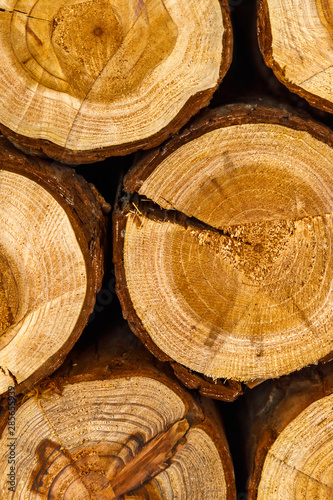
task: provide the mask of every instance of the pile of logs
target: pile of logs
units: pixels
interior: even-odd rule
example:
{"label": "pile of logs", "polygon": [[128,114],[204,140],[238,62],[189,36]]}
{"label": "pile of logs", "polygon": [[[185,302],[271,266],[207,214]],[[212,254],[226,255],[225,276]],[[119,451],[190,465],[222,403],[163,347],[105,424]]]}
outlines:
{"label": "pile of logs", "polygon": [[[107,500],[117,499],[264,500],[330,500],[333,495],[333,138],[332,124],[333,8],[329,0],[269,0],[230,2],[231,14],[227,0],[83,0],[64,2],[0,0],[0,241],[0,499]],[[243,90],[235,100],[231,87],[241,89],[237,59],[242,60],[241,23],[249,35],[243,53],[254,63],[245,70]],[[247,82],[262,81],[247,89]]]}

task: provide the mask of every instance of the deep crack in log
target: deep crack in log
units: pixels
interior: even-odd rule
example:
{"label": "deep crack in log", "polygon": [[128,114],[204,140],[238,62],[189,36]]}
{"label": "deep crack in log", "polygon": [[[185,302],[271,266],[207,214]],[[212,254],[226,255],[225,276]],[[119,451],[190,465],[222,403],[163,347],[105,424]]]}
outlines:
{"label": "deep crack in log", "polygon": [[[190,393],[181,386],[168,366],[158,362],[132,334],[125,322],[99,336],[98,348],[94,350],[94,339],[86,339],[86,343],[78,343],[58,371],[36,387],[29,397],[18,397],[15,417],[16,453],[16,496],[34,499],[59,498],[66,500],[76,499],[105,500],[128,498],[148,499],[181,498],[202,499],[202,491],[211,500],[236,500],[236,491],[231,458],[222,423],[211,401]],[[7,433],[3,431],[6,415],[0,414],[0,491],[1,498],[9,498],[6,472],[8,448]]]}

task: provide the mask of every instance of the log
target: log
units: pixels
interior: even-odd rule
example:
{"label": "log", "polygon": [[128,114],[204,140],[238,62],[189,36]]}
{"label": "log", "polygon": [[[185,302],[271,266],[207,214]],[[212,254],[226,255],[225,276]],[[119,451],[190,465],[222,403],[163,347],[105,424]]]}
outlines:
{"label": "log", "polygon": [[0,10],[0,43],[2,48],[0,63],[0,129],[15,143],[31,153],[49,156],[57,160],[73,164],[98,161],[112,155],[124,155],[142,148],[146,149],[159,144],[188,121],[198,110],[207,105],[231,63],[232,53],[232,33],[227,0],[197,0],[193,3],[186,0],[108,0],[57,2],[24,0],[20,1],[6,0]]}
{"label": "log", "polygon": [[1,226],[0,241],[0,394],[4,393],[10,385],[18,385],[18,392],[28,390],[36,382],[57,369],[81,333],[94,306],[96,294],[100,287],[103,276],[107,218],[106,213],[111,209],[94,187],[88,183],[72,169],[36,158],[31,159],[19,152],[1,136],[0,141],[0,222]]}
{"label": "log", "polygon": [[333,113],[332,67],[333,63],[333,10],[332,3],[328,0],[260,0],[258,7],[258,33],[259,45],[267,65],[272,68],[277,78],[291,91],[306,99],[311,105],[328,112]]}
{"label": "log", "polygon": [[332,414],[333,400],[333,366],[332,362],[322,366],[307,368],[298,373],[283,377],[277,381],[270,381],[249,392],[243,407],[243,423],[250,475],[248,500],[275,500],[279,499],[294,500],[308,499],[315,500],[328,500],[332,498],[333,420]]}
{"label": "log", "polygon": [[[16,497],[102,500],[121,499],[156,499],[187,498],[194,500],[205,498],[212,500],[236,500],[235,485],[232,464],[223,428],[211,401],[198,398],[181,387],[178,381],[159,364],[154,359],[127,327],[123,324],[114,327],[97,341],[91,338],[84,348],[76,346],[58,372],[26,398],[18,402],[15,416],[16,426]],[[1,499],[12,498],[8,492],[6,482],[8,447],[7,433],[4,429],[0,441],[0,483]]]}
{"label": "log", "polygon": [[[131,328],[160,360],[172,362],[178,372],[187,369],[187,381],[190,386],[192,371],[206,381],[210,376],[211,395],[217,397],[220,388],[225,389],[224,379],[252,384],[262,380],[278,377],[332,356],[333,346],[332,290],[333,266],[331,249],[333,194],[333,134],[328,128],[292,114],[288,110],[254,105],[231,105],[204,113],[170,141],[143,156],[125,176],[114,214],[114,257],[118,296]],[[240,392],[234,387],[234,398]]]}

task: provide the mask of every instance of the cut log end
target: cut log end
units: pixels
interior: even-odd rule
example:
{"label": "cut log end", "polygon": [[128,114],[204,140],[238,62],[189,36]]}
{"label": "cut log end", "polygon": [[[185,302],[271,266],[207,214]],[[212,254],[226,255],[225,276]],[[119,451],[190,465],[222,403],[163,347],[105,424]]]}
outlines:
{"label": "cut log end", "polygon": [[125,154],[160,143],[189,120],[191,116],[207,104],[231,63],[232,35],[227,0],[198,0],[191,6],[188,1],[180,0],[176,3],[169,0],[115,0],[111,3],[105,0],[61,3],[41,0],[20,8],[4,9],[0,13],[1,71],[0,121],[2,132],[23,148],[35,154],[43,153],[61,161],[75,163],[96,161],[111,155]]}
{"label": "cut log end", "polygon": [[[41,383],[29,394],[18,398],[15,419],[15,496],[34,498],[60,498],[66,500],[158,499],[187,498],[199,500],[204,497],[213,500],[236,500],[236,493],[233,466],[222,422],[212,402],[189,393],[178,382],[167,365],[157,362],[130,331],[125,321],[99,336],[98,344],[86,338],[86,343],[77,343],[65,362],[55,374]],[[8,452],[7,418],[0,407],[0,498],[11,498],[7,482]]]}
{"label": "cut log end", "polygon": [[[219,500],[234,500],[236,495],[230,457],[224,441],[223,432],[208,413],[203,414],[179,386],[169,380],[159,380],[148,374],[129,375],[123,376],[118,375],[102,380],[65,381],[61,394],[45,391],[37,399],[33,397],[21,403],[16,414],[16,477],[16,495],[44,498],[83,499],[105,500],[134,498],[138,499],[183,498],[201,499],[203,490],[207,498]],[[8,485],[5,471],[7,467],[8,441],[5,432],[0,440],[0,488],[3,498],[7,498]],[[36,436],[28,447],[32,436]]]}
{"label": "cut log end", "polygon": [[310,499],[327,500],[332,497],[333,485],[332,478],[333,456],[333,420],[332,416],[333,388],[332,363],[319,367],[307,368],[298,373],[271,382],[248,393],[245,398],[248,420],[243,423],[249,470],[249,500],[276,500],[282,498],[293,500]]}
{"label": "cut log end", "polygon": [[263,467],[256,500],[276,500],[280,498],[287,498],[291,500],[300,500],[304,498],[326,500],[332,499],[333,489],[332,471],[333,467],[333,419],[332,415],[333,399],[333,394],[312,404],[307,408],[285,428],[268,451]]}
{"label": "cut log end", "polygon": [[[247,382],[277,377],[316,362],[332,352],[331,287],[333,277],[331,252],[333,195],[332,174],[333,157],[331,148],[308,122],[287,120],[284,111],[232,106],[216,112],[215,125],[208,119],[167,144],[163,149],[147,155],[125,178],[124,187],[132,193],[116,215],[116,249],[115,257],[120,300],[135,332],[146,341],[147,334],[153,343],[167,358],[213,379],[224,378]],[[320,129],[331,142],[332,138],[329,129]]]}
{"label": "cut log end", "polygon": [[0,240],[0,346],[1,356],[0,393],[6,391],[9,385],[40,379],[58,367],[61,361],[82,331],[94,304],[96,291],[100,286],[103,273],[103,261],[106,226],[106,218],[102,211],[106,209],[104,200],[92,190],[84,180],[69,169],[44,162],[32,161],[17,152],[2,138],[0,158],[0,189],[1,193],[0,208],[1,229]]}
{"label": "cut log end", "polygon": [[[111,5],[107,0],[78,3],[61,7],[52,21],[51,42],[65,77],[64,91],[68,91],[74,96],[106,104],[118,97],[125,95],[140,85],[149,74],[170,55],[175,46],[178,35],[177,26],[170,15],[162,0],[135,3],[124,6]],[[113,57],[113,77],[106,80],[104,76],[104,85],[94,91],[93,86],[102,71]],[[116,67],[122,63],[122,72]],[[80,80],[77,75],[85,75]],[[55,84],[51,88],[59,90]],[[39,70],[36,68],[35,78]],[[128,8],[131,13],[125,13]]]}
{"label": "cut log end", "polygon": [[310,104],[325,111],[333,112],[332,70],[333,60],[333,12],[332,3],[328,0],[293,0],[289,2],[285,0],[260,0],[258,11],[258,22],[259,44],[267,65],[272,68],[277,78],[291,90],[308,100]]}
{"label": "cut log end", "polygon": [[[2,257],[0,292],[4,299],[2,306],[1,322],[4,326],[1,333],[2,348],[18,334],[15,328],[8,330],[14,323],[18,329],[35,322],[36,336],[39,337],[47,324],[57,323],[60,330],[76,322],[85,297],[87,282],[86,265],[73,228],[64,210],[49,192],[32,180],[22,175],[4,170],[0,170],[2,221],[1,241],[0,245]],[[65,301],[72,306],[66,310]],[[52,234],[52,238],[46,238]]]}

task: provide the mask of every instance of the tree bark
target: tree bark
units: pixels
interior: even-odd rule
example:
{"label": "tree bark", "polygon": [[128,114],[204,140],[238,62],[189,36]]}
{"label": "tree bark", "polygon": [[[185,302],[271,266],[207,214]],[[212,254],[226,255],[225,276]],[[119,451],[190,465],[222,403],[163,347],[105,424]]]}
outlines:
{"label": "tree bark", "polygon": [[31,159],[18,152],[2,137],[0,141],[0,218],[1,222],[0,251],[0,393],[6,391],[9,385],[18,385],[17,391],[29,390],[31,385],[57,369],[81,333],[94,306],[96,294],[100,287],[104,270],[104,257],[106,238],[107,212],[111,209],[95,188],[69,168],[35,158]]}
{"label": "tree bark", "polygon": [[333,485],[332,481],[333,429],[332,409],[333,401],[333,366],[332,362],[322,366],[307,368],[298,373],[283,377],[277,381],[270,381],[249,392],[246,396],[243,412],[246,417],[242,419],[244,430],[250,476],[248,500],[273,500],[277,499],[300,500],[306,498],[313,500],[324,500],[332,498]]}
{"label": "tree bark", "polygon": [[[222,424],[211,402],[189,394],[163,365],[157,362],[129,330],[127,325],[120,324],[99,338],[94,345],[76,346],[57,373],[37,388],[29,397],[18,402],[16,414],[16,496],[32,495],[41,498],[88,499],[162,499],[182,498],[219,500],[236,498],[233,468]],[[7,493],[6,474],[8,449],[5,429],[0,440],[0,490],[4,499],[11,498]]]}
{"label": "tree bark", "polygon": [[327,0],[294,0],[290,2],[286,0],[260,0],[258,8],[258,30],[259,44],[266,63],[274,72],[277,78],[292,91],[305,98],[311,105],[328,112],[333,113],[332,67],[333,61],[333,12],[332,3]]}
{"label": "tree bark", "polygon": [[211,377],[210,386],[217,396],[220,386],[213,381],[225,379],[252,384],[258,381],[281,376],[332,355],[333,346],[331,309],[332,305],[332,257],[331,253],[333,192],[333,136],[330,130],[309,120],[294,116],[287,110],[247,105],[230,105],[201,115],[190,126],[167,143],[142,157],[125,177],[114,215],[114,258],[118,293],[124,314],[133,330],[159,359],[176,363],[179,371],[188,370],[187,381],[191,385],[191,370],[204,377]]}
{"label": "tree bark", "polygon": [[73,163],[90,163],[114,155],[124,155],[142,148],[146,149],[159,144],[182,126],[203,107],[207,105],[230,65],[232,56],[232,33],[227,0],[197,0],[191,3],[187,0],[115,0],[112,5],[106,0],[79,2],[72,1],[63,6],[61,2],[26,2],[20,10],[13,0],[8,0],[0,13],[0,39],[2,48],[0,70],[0,120],[2,132],[17,144],[33,154],[44,154],[62,162]]}

